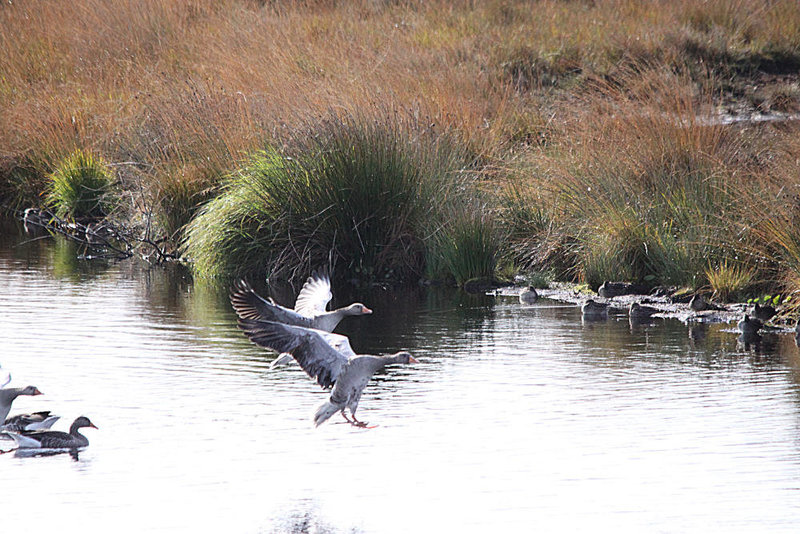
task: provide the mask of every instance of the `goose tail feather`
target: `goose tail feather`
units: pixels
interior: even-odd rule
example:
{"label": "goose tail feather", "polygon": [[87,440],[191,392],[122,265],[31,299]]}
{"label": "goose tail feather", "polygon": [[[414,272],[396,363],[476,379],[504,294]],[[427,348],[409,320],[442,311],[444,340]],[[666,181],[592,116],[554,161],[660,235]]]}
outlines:
{"label": "goose tail feather", "polygon": [[317,427],[327,420],[338,411],[341,409],[339,406],[333,404],[329,401],[327,401],[318,408],[315,414],[314,418],[314,422]]}

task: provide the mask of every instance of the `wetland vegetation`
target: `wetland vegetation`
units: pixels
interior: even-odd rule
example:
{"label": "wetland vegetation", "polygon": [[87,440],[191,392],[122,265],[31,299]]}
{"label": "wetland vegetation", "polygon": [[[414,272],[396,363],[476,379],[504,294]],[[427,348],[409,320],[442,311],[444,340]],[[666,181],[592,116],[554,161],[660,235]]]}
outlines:
{"label": "wetland vegetation", "polygon": [[250,0],[204,2],[78,0],[43,4],[9,3],[0,10],[0,196],[7,209],[43,208],[65,219],[110,221],[160,248],[158,258],[178,253],[201,276],[303,277],[320,262],[334,262],[337,275],[362,282],[413,282],[430,278],[463,284],[474,278],[507,277],[516,273],[584,282],[595,289],[605,278],[681,286],[733,298],[800,291],[800,126],[795,119],[800,107],[800,11],[793,0],[626,1],[350,2],[309,1],[274,4]]}

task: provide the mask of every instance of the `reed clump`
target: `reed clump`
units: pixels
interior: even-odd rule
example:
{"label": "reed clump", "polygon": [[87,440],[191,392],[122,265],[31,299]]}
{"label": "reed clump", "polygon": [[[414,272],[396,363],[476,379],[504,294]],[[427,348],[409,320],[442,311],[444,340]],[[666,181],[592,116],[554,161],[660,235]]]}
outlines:
{"label": "reed clump", "polygon": [[[734,250],[758,248],[747,224],[748,214],[770,188],[770,182],[757,178],[764,167],[758,156],[760,148],[735,127],[701,121],[701,104],[686,80],[664,71],[638,75],[620,90],[610,86],[597,86],[605,97],[563,133],[562,144],[540,151],[530,168],[529,184],[507,188],[505,206],[516,236],[515,249],[541,250],[546,253],[529,259],[529,267],[547,266],[551,256],[567,249],[572,258],[572,277],[596,287],[605,280],[625,279],[644,283],[699,287],[708,283],[706,268],[709,262],[718,263]],[[530,216],[527,222],[518,206],[527,203]],[[526,222],[533,232],[525,236]],[[755,263],[758,255],[754,254],[747,261]]]}
{"label": "reed clump", "polygon": [[99,219],[108,215],[114,204],[112,189],[114,185],[114,177],[103,159],[83,150],[79,150],[66,157],[49,177],[48,191],[46,202],[59,217],[78,220],[84,219]]}
{"label": "reed clump", "polygon": [[[228,178],[220,195],[207,203],[187,227],[183,248],[199,276],[241,276],[300,277],[321,264],[334,264],[337,272],[359,281],[410,281],[422,277],[429,257],[439,256],[440,248],[451,241],[437,237],[442,234],[452,236],[456,220],[473,216],[464,199],[475,197],[469,167],[473,162],[452,136],[413,121],[407,122],[390,115],[375,117],[349,114],[314,123],[296,132],[283,151],[271,147],[252,155],[246,164]],[[470,238],[459,238],[462,245]]]}
{"label": "reed clump", "polygon": [[713,292],[713,296],[723,302],[728,302],[732,299],[743,297],[745,290],[751,289],[754,281],[754,270],[750,268],[726,258],[715,265],[709,265],[705,271],[706,278]]}

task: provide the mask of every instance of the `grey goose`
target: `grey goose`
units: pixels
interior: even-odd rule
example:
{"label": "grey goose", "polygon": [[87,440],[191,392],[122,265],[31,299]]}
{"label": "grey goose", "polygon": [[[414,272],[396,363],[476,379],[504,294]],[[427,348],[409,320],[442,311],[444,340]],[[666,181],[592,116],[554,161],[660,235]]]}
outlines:
{"label": "grey goose", "polygon": [[[240,318],[238,324],[250,340],[259,345],[283,353],[290,353],[308,375],[324,388],[332,388],[329,399],[317,409],[314,419],[315,426],[319,426],[337,412],[341,412],[343,417],[352,425],[366,427],[367,423],[360,421],[356,418],[356,411],[363,391],[372,376],[378,371],[392,364],[408,364],[417,362],[409,352],[402,352],[386,356],[366,355],[357,355],[352,349],[347,337],[317,329],[247,318]],[[349,409],[352,420],[346,416],[345,409]]]}

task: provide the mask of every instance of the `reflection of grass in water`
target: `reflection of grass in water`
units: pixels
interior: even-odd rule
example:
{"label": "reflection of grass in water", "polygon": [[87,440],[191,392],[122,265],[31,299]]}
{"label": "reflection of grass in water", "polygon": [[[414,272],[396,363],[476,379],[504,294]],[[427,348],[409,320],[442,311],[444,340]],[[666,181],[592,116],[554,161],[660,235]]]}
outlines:
{"label": "reflection of grass in water", "polygon": [[185,295],[185,308],[184,313],[185,319],[194,325],[209,327],[217,326],[230,323],[236,319],[229,302],[229,287],[226,283],[222,283],[218,280],[208,279],[197,277],[192,284],[191,291]]}
{"label": "reflection of grass in water", "polygon": [[80,245],[63,237],[57,236],[53,238],[52,246],[47,248],[46,255],[52,267],[53,274],[56,278],[80,281],[96,278],[105,272],[111,266],[108,262],[100,259],[86,260],[78,258],[82,251]]}

